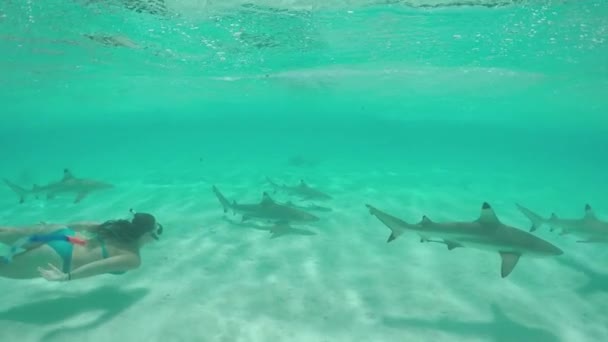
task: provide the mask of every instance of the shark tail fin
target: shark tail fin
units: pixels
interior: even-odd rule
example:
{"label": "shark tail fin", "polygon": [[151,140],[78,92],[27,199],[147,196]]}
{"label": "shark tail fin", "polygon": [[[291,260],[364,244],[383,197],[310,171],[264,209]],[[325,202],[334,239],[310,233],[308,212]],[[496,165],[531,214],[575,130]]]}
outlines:
{"label": "shark tail fin", "polygon": [[26,196],[29,192],[28,190],[22,187],[17,185],[6,179],[3,179],[4,183],[14,192],[19,196],[19,203],[24,203]]}
{"label": "shark tail fin", "polygon": [[218,188],[215,185],[211,188],[218,199],[223,208],[224,213],[227,213],[230,208],[232,208],[232,207],[230,203],[226,197],[220,192]]}
{"label": "shark tail fin", "polygon": [[404,227],[409,225],[407,223],[395,217],[383,212],[380,210],[368,204],[365,205],[369,210],[371,215],[375,216],[389,228],[391,232],[387,239],[387,243],[389,243],[396,239],[405,232]]}
{"label": "shark tail fin", "polygon": [[548,220],[541,217],[541,216],[534,212],[518,204],[516,204],[517,208],[531,221],[531,226],[529,230],[531,232],[533,232],[548,221]]}

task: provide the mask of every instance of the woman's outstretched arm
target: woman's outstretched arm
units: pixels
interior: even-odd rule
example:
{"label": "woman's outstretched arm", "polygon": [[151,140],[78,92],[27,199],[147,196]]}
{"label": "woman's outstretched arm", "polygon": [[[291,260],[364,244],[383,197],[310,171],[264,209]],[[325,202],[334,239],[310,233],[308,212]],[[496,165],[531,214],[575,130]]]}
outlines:
{"label": "woman's outstretched arm", "polygon": [[140,258],[134,254],[123,254],[100,260],[89,263],[75,269],[68,273],[65,273],[54,266],[50,263],[48,269],[39,268],[41,275],[46,279],[50,281],[65,281],[90,277],[112,272],[125,272],[139,267],[141,262]]}

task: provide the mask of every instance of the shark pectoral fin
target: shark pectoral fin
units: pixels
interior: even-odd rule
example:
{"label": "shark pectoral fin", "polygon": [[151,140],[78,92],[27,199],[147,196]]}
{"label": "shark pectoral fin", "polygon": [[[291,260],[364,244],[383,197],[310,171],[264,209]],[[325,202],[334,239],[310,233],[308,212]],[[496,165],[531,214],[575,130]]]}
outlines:
{"label": "shark pectoral fin", "polygon": [[269,230],[271,234],[270,240],[287,234],[292,230],[292,228],[287,220],[281,220],[274,222],[274,224]]}
{"label": "shark pectoral fin", "polygon": [[457,242],[446,240],[444,240],[444,242],[447,246],[448,250],[452,250],[459,247],[464,247],[464,246]]}
{"label": "shark pectoral fin", "polygon": [[515,267],[519,260],[520,256],[520,254],[509,252],[499,252],[502,258],[501,273],[502,278],[504,278],[508,276],[512,271]]}
{"label": "shark pectoral fin", "polygon": [[80,194],[79,192],[74,200],[74,203],[78,203],[84,199],[88,194],[88,192],[81,192]]}
{"label": "shark pectoral fin", "polygon": [[396,239],[400,234],[396,234],[394,231],[392,232],[391,233],[387,239],[387,243],[389,243]]}

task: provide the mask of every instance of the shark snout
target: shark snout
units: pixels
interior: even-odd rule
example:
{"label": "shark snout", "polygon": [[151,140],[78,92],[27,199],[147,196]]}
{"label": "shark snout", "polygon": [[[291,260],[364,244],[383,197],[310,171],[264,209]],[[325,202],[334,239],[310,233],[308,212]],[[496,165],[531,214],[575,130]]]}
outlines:
{"label": "shark snout", "polygon": [[551,254],[554,255],[560,255],[564,254],[563,250],[562,250],[559,248],[555,246],[554,247],[553,245]]}
{"label": "shark snout", "polygon": [[312,222],[316,222],[320,220],[320,218],[314,215],[310,214],[309,214],[303,219],[306,221]]}
{"label": "shark snout", "polygon": [[303,212],[298,215],[298,219],[299,221],[308,222],[316,222],[320,220],[320,218],[312,214]]}
{"label": "shark snout", "polygon": [[544,255],[551,256],[556,256],[564,254],[563,250],[556,246],[548,242],[545,241],[544,240],[540,249]]}
{"label": "shark snout", "polygon": [[116,187],[112,184],[108,183],[102,183],[98,186],[103,189],[108,189]]}

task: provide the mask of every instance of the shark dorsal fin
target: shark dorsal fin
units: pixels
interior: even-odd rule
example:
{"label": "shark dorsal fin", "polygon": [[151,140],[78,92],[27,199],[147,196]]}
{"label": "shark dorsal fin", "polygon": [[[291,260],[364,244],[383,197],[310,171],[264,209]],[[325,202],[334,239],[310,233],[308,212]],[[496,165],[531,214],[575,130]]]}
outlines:
{"label": "shark dorsal fin", "polygon": [[593,219],[595,218],[595,214],[592,208],[589,204],[586,204],[585,207],[585,218],[588,219]]}
{"label": "shark dorsal fin", "polygon": [[67,181],[75,178],[69,169],[65,168],[64,171],[62,181]]}
{"label": "shark dorsal fin", "polygon": [[486,224],[492,224],[492,225],[500,223],[500,222],[490,204],[486,202],[485,201],[482,205],[480,216],[478,219],[478,222]]}
{"label": "shark dorsal fin", "polygon": [[298,184],[302,187],[308,187],[307,183],[302,179],[300,179],[300,184]]}
{"label": "shark dorsal fin", "polygon": [[550,217],[550,219],[555,220],[559,219],[558,218],[556,214],[554,213],[552,213]]}
{"label": "shark dorsal fin", "polygon": [[424,225],[428,225],[433,223],[433,221],[429,219],[425,214],[421,219],[420,224],[424,226]]}
{"label": "shark dorsal fin", "polygon": [[261,205],[273,204],[274,202],[274,201],[267,192],[263,192],[262,197]]}

